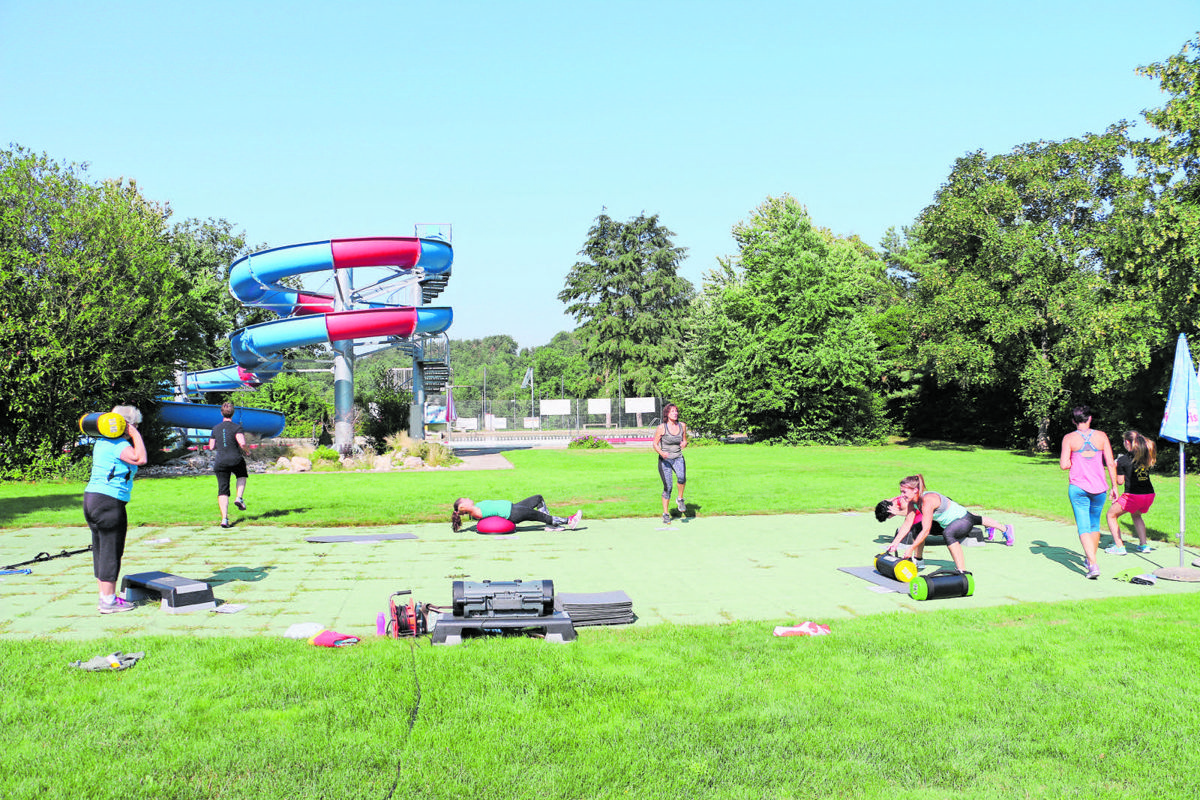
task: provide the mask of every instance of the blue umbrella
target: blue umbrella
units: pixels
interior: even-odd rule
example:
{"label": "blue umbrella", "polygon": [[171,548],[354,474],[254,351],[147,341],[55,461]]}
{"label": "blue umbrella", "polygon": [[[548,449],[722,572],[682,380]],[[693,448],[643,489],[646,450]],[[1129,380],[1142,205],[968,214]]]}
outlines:
{"label": "blue umbrella", "polygon": [[1180,526],[1178,535],[1180,552],[1180,566],[1183,567],[1184,557],[1185,507],[1185,470],[1184,447],[1186,443],[1200,441],[1200,382],[1190,354],[1186,336],[1181,333],[1178,338],[1168,398],[1160,431],[1160,437],[1179,443],[1180,509],[1179,514]]}

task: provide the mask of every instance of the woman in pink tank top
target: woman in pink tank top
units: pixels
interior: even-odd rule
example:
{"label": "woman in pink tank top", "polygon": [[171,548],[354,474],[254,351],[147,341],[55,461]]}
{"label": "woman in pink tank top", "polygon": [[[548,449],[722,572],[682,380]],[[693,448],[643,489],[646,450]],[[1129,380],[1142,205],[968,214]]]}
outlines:
{"label": "woman in pink tank top", "polygon": [[[1114,501],[1116,497],[1116,468],[1110,441],[1104,432],[1092,429],[1092,412],[1086,405],[1073,409],[1072,417],[1077,429],[1063,437],[1060,459],[1060,468],[1069,471],[1068,493],[1085,557],[1086,578],[1097,579],[1100,573],[1097,559],[1101,516],[1110,484]],[[1106,479],[1106,471],[1111,480],[1111,485]]]}

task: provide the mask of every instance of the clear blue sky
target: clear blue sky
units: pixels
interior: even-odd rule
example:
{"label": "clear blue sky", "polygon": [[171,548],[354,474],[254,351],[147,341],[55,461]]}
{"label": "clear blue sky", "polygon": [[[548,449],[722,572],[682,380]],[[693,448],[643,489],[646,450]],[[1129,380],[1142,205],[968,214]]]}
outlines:
{"label": "clear blue sky", "polygon": [[807,206],[816,223],[876,245],[888,227],[909,225],[947,177],[957,156],[979,149],[998,154],[1024,142],[1094,133],[1164,102],[1154,82],[1133,74],[1137,66],[1167,59],[1200,29],[1200,3],[1195,0],[950,2],[805,2],[801,0],[473,2],[98,2],[0,0],[0,146],[19,144],[65,162],[90,162],[92,178],[133,177],[150,198],[171,203],[177,218],[225,218],[246,231],[249,242],[278,246],[333,237],[412,234],[414,223],[452,222],[456,257],[450,288],[436,302],[455,307],[454,339],[508,332],[523,346],[544,345],[555,332],[575,327],[556,296],[601,208],[617,219],[657,212],[689,253],[682,273],[694,283],[734,248],[729,229],[769,196],[790,193]]}

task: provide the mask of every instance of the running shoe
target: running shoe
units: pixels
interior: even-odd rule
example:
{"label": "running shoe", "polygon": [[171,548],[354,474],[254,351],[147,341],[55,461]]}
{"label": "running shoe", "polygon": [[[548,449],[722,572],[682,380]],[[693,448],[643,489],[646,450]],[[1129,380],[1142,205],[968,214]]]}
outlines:
{"label": "running shoe", "polygon": [[1125,546],[1115,544],[1106,548],[1104,552],[1111,555],[1122,556],[1127,555],[1127,550]]}
{"label": "running shoe", "polygon": [[682,496],[677,498],[676,506],[679,512],[682,514],[686,513],[686,504]]}
{"label": "running shoe", "polygon": [[582,519],[582,510],[579,510],[568,519],[567,526],[569,529],[574,530]]}
{"label": "running shoe", "polygon": [[1007,525],[1004,530],[1004,545],[1011,547],[1015,545],[1015,533],[1012,525]]}
{"label": "running shoe", "polygon": [[662,522],[665,524],[670,524],[671,518],[669,513],[664,512],[662,516]]}
{"label": "running shoe", "polygon": [[246,510],[246,505],[244,499],[240,498],[236,498],[234,502],[235,505],[239,510],[244,511]]}
{"label": "running shoe", "polygon": [[234,526],[227,520],[223,520],[220,524],[220,528],[227,529],[231,528]]}
{"label": "running shoe", "polygon": [[918,571],[924,568],[925,564],[923,560],[917,558],[913,558],[912,562]]}
{"label": "running shoe", "polygon": [[99,613],[104,614],[110,614],[130,611],[136,608],[136,604],[127,601],[120,597],[115,597],[114,602],[110,604],[101,601],[98,606]]}
{"label": "running shoe", "polygon": [[995,528],[991,527],[985,527],[985,539],[988,543],[994,541],[995,533]]}
{"label": "running shoe", "polygon": [[1136,546],[1136,551],[1143,554],[1153,552],[1154,548],[1147,544]]}
{"label": "running shoe", "polygon": [[1096,580],[1100,575],[1100,571],[1097,564],[1090,564],[1086,576],[1089,579]]}
{"label": "running shoe", "polygon": [[566,530],[566,528],[562,526],[547,525],[544,529],[544,531],[551,532],[560,532]]}

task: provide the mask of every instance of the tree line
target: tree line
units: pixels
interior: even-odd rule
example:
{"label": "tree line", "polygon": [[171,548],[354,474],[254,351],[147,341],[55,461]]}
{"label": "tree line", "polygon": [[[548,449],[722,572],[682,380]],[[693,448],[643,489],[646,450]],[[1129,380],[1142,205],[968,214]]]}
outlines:
{"label": "tree line", "polygon": [[[969,152],[955,161],[948,177],[911,225],[889,230],[878,248],[821,227],[794,196],[768,197],[732,228],[736,250],[705,273],[698,288],[678,274],[686,253],[659,215],[644,213],[624,222],[598,214],[558,296],[579,327],[523,352],[509,336],[450,342],[455,385],[481,388],[485,380],[495,413],[524,408],[529,394],[519,384],[533,365],[538,397],[656,396],[678,403],[693,428],[713,435],[743,432],[758,440],[785,443],[871,442],[896,434],[996,445],[1046,448],[1062,432],[1069,407],[1089,403],[1107,427],[1158,430],[1176,335],[1193,334],[1200,279],[1200,40],[1198,36],[1167,60],[1137,70],[1160,85],[1167,102],[1143,113],[1153,135],[1137,138],[1123,119],[1099,134],[1021,144],[1006,153]],[[228,335],[266,314],[236,303],[226,289],[229,264],[255,247],[225,219],[172,221],[170,205],[147,199],[132,180],[90,180],[86,165],[62,164],[16,145],[0,153],[0,478],[54,473],[72,460],[72,423],[80,414],[125,401],[150,408],[177,371],[228,364]],[[235,400],[284,410],[301,430],[330,413],[328,380],[294,374]],[[363,371],[359,404],[388,411],[403,428],[402,397],[388,379],[392,356]]]}

